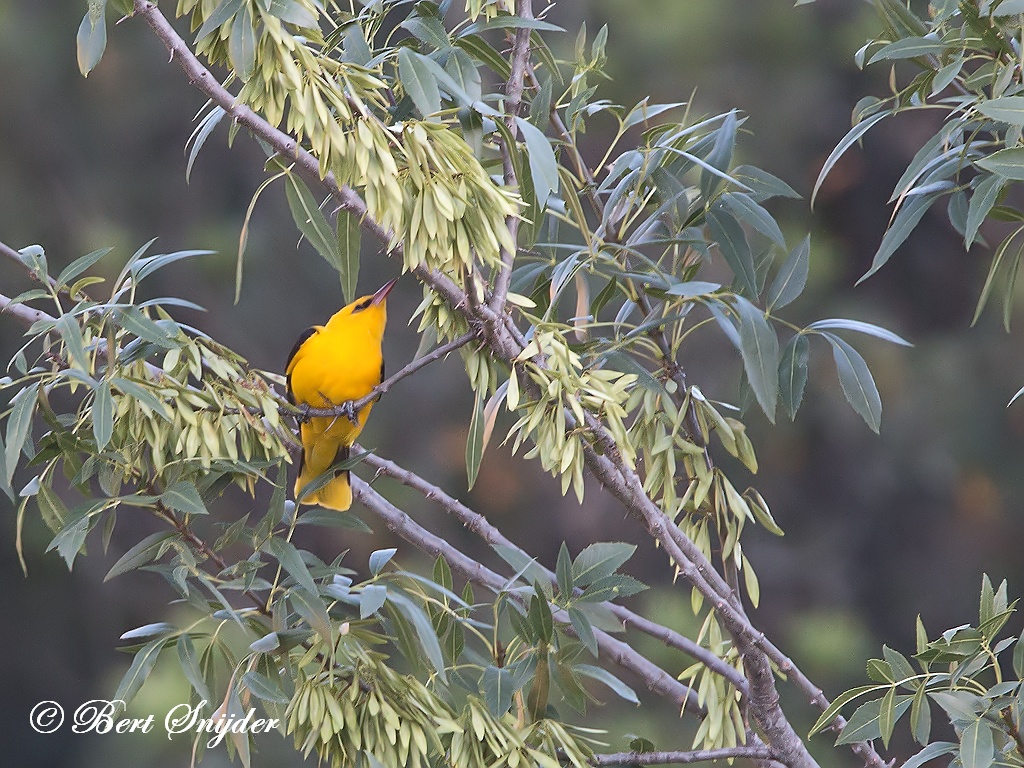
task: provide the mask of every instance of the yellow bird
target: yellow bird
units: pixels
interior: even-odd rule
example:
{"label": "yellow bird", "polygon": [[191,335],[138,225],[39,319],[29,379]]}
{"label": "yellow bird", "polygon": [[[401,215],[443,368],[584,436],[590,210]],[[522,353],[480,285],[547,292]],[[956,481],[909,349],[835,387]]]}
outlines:
{"label": "yellow bird", "polygon": [[[319,408],[330,408],[365,397],[382,381],[384,373],[382,342],[386,321],[386,298],[397,280],[391,280],[372,295],[359,298],[333,315],[325,326],[314,326],[303,333],[290,353],[286,367],[288,395],[293,404]],[[297,500],[305,486],[329,469],[334,463],[348,458],[350,447],[361,432],[372,407],[372,401],[359,410],[358,414],[311,418],[300,426],[302,454],[294,490]],[[350,509],[352,497],[348,471],[343,471],[321,488],[308,495],[301,503],[314,504],[340,511]]]}

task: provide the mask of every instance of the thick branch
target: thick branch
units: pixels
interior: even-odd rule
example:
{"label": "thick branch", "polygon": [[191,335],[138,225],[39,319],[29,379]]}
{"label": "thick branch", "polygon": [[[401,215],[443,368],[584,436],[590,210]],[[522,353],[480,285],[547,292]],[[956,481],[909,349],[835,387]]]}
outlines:
{"label": "thick branch", "polygon": [[32,326],[35,322],[42,320],[56,320],[45,312],[20,303],[15,304],[11,298],[3,294],[0,294],[0,313],[4,313],[15,319],[27,329]]}
{"label": "thick branch", "polygon": [[[423,528],[358,477],[352,476],[353,495],[373,513],[383,520],[390,530],[417,548],[433,557],[443,556],[451,568],[467,580],[496,592],[504,590],[508,583],[507,579],[466,555],[442,538]],[[680,708],[699,715],[701,711],[696,702],[696,693],[631,648],[628,644],[595,627],[594,631],[601,657],[638,676],[652,692],[670,699]],[[564,610],[553,610],[553,616],[568,632],[572,631],[568,616]]]}
{"label": "thick branch", "polygon": [[739,747],[679,752],[630,752],[593,755],[590,763],[595,766],[640,766],[682,764],[723,760],[732,760],[737,758],[755,760],[768,760],[775,759],[772,751],[764,745],[752,745]]}

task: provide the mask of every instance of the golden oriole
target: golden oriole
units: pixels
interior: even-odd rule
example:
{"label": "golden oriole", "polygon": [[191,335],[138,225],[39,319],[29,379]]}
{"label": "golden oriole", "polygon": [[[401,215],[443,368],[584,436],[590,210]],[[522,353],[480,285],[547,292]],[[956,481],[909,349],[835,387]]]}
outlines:
{"label": "golden oriole", "polygon": [[[392,279],[372,295],[359,298],[333,315],[325,326],[314,326],[303,333],[290,353],[286,367],[288,396],[293,404],[318,408],[333,407],[365,397],[382,381],[384,373],[382,342],[386,321],[386,298],[396,282]],[[302,455],[294,490],[297,500],[305,486],[330,468],[334,463],[348,458],[350,448],[361,431],[372,407],[372,401],[350,419],[345,415],[312,418],[300,425]],[[343,471],[321,488],[308,495],[302,502],[341,511],[350,509],[352,497],[348,471]]]}

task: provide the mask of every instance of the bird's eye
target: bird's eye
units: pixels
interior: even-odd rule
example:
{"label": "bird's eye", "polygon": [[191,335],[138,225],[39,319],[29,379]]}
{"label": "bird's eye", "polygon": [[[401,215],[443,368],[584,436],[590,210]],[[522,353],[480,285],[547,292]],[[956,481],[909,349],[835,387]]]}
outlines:
{"label": "bird's eye", "polygon": [[372,297],[363,301],[356,305],[353,311],[358,312],[364,310],[369,307],[372,301]]}

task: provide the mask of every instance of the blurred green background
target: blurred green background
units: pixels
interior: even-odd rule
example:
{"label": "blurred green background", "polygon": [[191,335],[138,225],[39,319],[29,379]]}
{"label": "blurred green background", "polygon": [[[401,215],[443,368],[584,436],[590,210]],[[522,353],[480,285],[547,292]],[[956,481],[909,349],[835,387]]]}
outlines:
{"label": "blurred green background", "polygon": [[[762,468],[755,482],[788,534],[780,540],[751,530],[745,550],[761,577],[763,600],[755,619],[830,696],[863,680],[864,661],[884,643],[912,651],[914,616],[920,613],[931,632],[974,620],[981,573],[1009,579],[1011,597],[1024,588],[1024,474],[1018,470],[1024,434],[1024,405],[1004,406],[1024,381],[1021,335],[1007,335],[992,310],[972,330],[968,326],[990,255],[979,245],[966,255],[941,210],[933,210],[889,265],[858,288],[891,213],[884,203],[907,162],[938,125],[923,113],[884,123],[836,167],[811,214],[805,200],[775,208],[792,243],[813,232],[811,283],[804,297],[787,312],[796,323],[839,315],[879,323],[915,342],[911,350],[854,338],[875,373],[884,403],[882,434],[873,434],[843,400],[827,349],[812,350],[811,382],[798,420],[771,426],[758,413],[747,416]],[[232,307],[234,260],[245,207],[262,179],[262,153],[241,133],[229,151],[223,125],[204,148],[186,185],[184,146],[203,102],[141,20],[111,27],[108,53],[87,80],[76,71],[74,37],[86,3],[0,0],[0,239],[16,248],[40,242],[55,266],[104,245],[116,246],[108,271],[154,235],[159,249],[210,248],[220,255],[176,265],[155,277],[150,292],[185,296],[214,311],[181,316],[235,349],[259,367],[280,371],[295,336],[342,304],[337,278],[305,242],[300,246],[280,187],[271,188],[256,205],[241,301]],[[877,26],[870,4],[830,0],[794,10],[791,0],[596,0],[556,6],[551,17],[571,31],[610,24],[608,98],[616,102],[692,100],[697,114],[739,108],[750,117],[740,149],[743,159],[783,177],[807,197],[826,155],[848,128],[851,107],[863,94],[886,92],[888,70],[857,71],[851,57]],[[22,766],[183,765],[190,745],[157,732],[146,736],[36,735],[27,726],[33,704],[51,698],[71,709],[88,699],[110,697],[130,658],[114,650],[121,632],[163,618],[169,593],[159,578],[139,573],[102,583],[108,565],[154,524],[124,514],[106,555],[96,540],[70,575],[56,554],[44,554],[49,532],[34,518],[25,529],[29,579],[20,572],[14,549],[14,514],[2,498],[4,545],[0,547],[0,611],[6,630],[0,662],[0,751]],[[461,496],[551,566],[563,538],[574,553],[593,539],[634,541],[642,545],[628,569],[654,587],[634,602],[682,630],[689,626],[687,590],[668,584],[664,558],[614,504],[592,491],[581,508],[535,466],[492,444],[473,492],[465,492],[464,446],[472,399],[457,361],[448,360],[397,386],[375,410],[363,442]],[[611,749],[623,749],[622,732],[644,734],[662,748],[686,748],[689,740],[671,713],[657,719],[612,702],[576,721],[611,730]],[[711,396],[735,401],[736,354],[711,332],[686,353],[688,376]],[[405,277],[392,296],[385,358],[393,371],[410,358],[418,341],[407,321],[419,300],[419,289]],[[187,695],[173,665],[161,665],[132,710],[162,715]],[[385,531],[373,537],[328,533],[304,544],[328,554],[351,548],[351,564],[361,568],[369,551],[392,543]],[[387,488],[415,517],[444,529],[455,543],[486,557],[467,531],[449,525],[421,499]],[[361,287],[368,292],[399,271],[368,242],[364,248]],[[257,739],[257,765],[297,764],[274,735]],[[853,765],[852,756],[820,735],[811,747],[827,766]],[[19,344],[19,327],[0,318],[0,356],[6,361]],[[23,274],[0,263],[0,291],[10,295],[28,287]],[[640,645],[675,674],[689,661],[642,640]],[[804,733],[815,715],[783,684],[783,693]],[[598,120],[587,138],[595,149],[604,143]],[[905,759],[913,745],[897,740],[893,755]],[[205,765],[227,764],[222,749],[207,756]],[[417,563],[416,553],[401,547],[403,564]]]}

